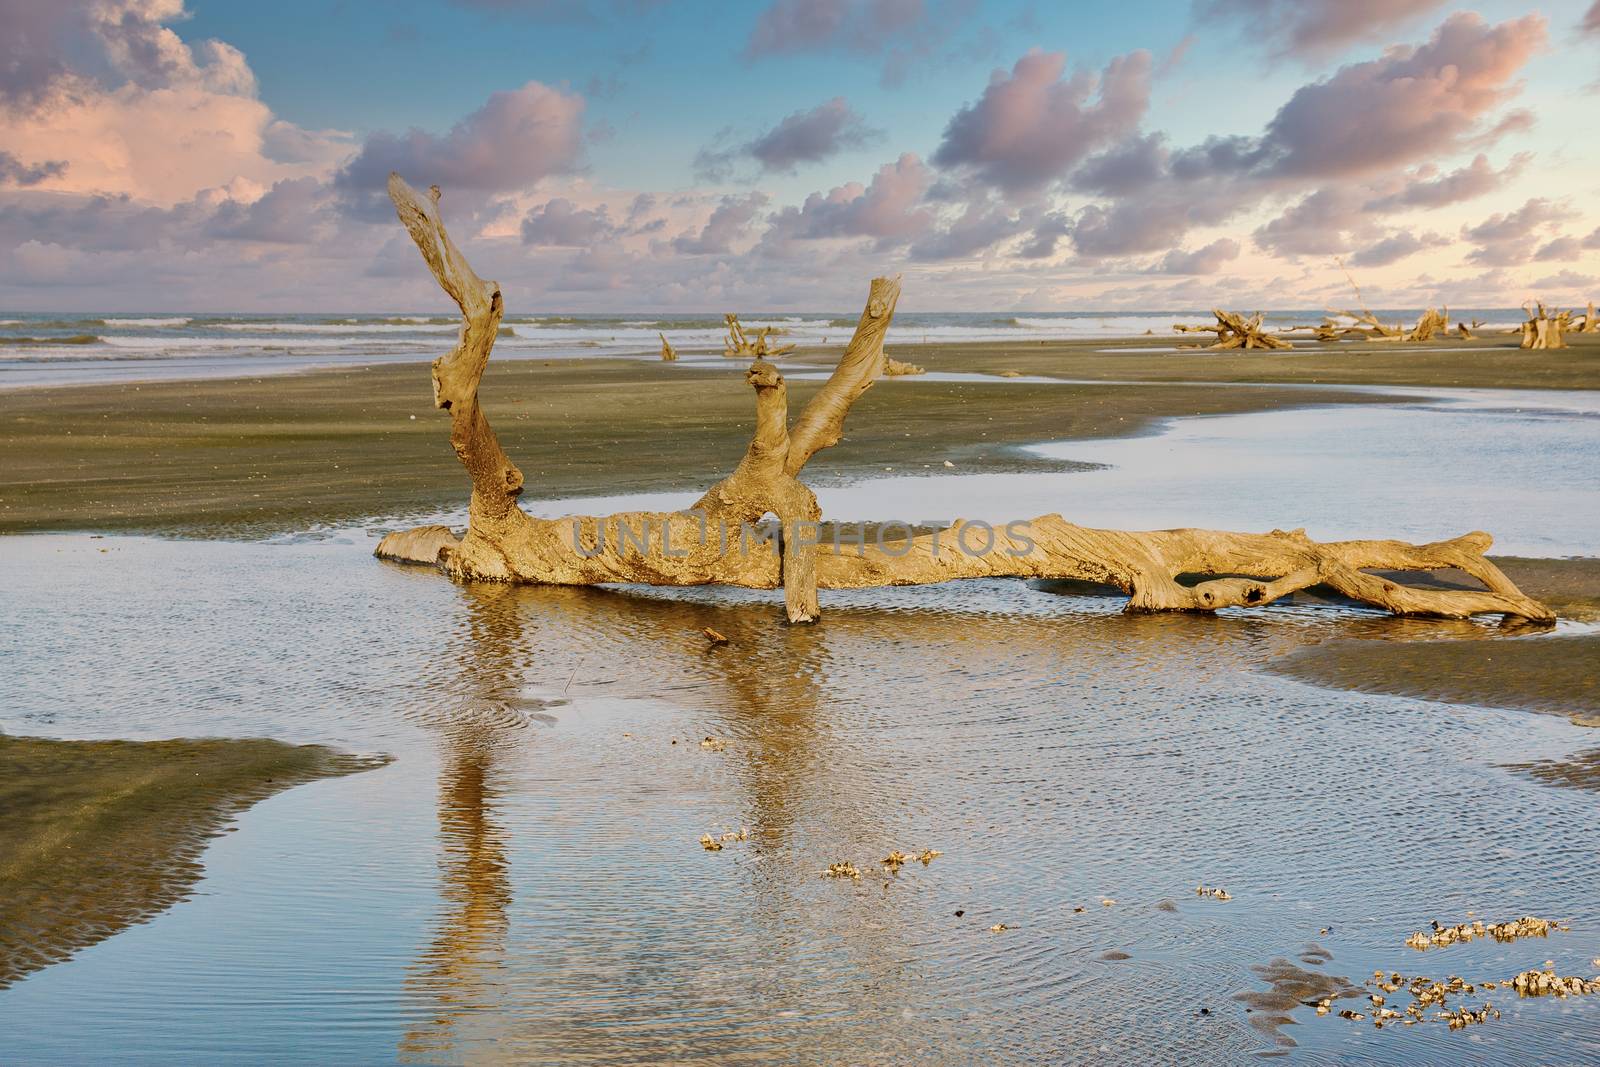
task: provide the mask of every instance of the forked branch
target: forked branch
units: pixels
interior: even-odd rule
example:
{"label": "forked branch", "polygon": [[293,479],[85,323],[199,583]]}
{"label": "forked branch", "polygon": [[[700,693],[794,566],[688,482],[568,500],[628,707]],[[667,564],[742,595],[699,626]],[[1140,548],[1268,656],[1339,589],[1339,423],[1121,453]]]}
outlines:
{"label": "forked branch", "polygon": [[[934,534],[819,545],[817,500],[797,476],[817,453],[840,441],[849,409],[887,369],[883,345],[900,293],[900,279],[874,278],[854,336],[828,380],[791,423],[785,379],[769,361],[755,359],[745,377],[755,393],[755,423],[750,443],[736,468],[686,511],[535,519],[515,505],[523,476],[504,454],[478,403],[477,390],[502,317],[500,289],[474,274],[439,221],[437,188],[424,197],[394,175],[388,186],[399,215],[440,285],[462,308],[463,324],[457,347],[434,363],[435,402],[452,416],[451,440],[473,483],[470,519],[464,538],[438,525],[391,533],[376,548],[380,557],[436,565],[457,579],[559,584],[642,583],[660,585],[722,584],[766,589],[783,586],[789,621],[806,622],[818,618],[817,590],[924,584],[963,578],[1069,578],[1108,583],[1125,591],[1132,611],[1206,611],[1264,605],[1317,583],[1396,614],[1460,617],[1487,612],[1548,623],[1554,613],[1529,598],[1483,557],[1492,540],[1482,532],[1422,546],[1394,541],[1313,542],[1301,531],[1247,534],[1191,529],[1131,532],[1078,527],[1053,514],[996,528],[983,523],[960,523]],[[1375,570],[1415,571],[1457,567],[1483,584],[1483,591],[1415,588],[1369,573]],[[1238,339],[1238,347],[1286,345],[1260,330],[1260,315],[1247,321],[1218,310],[1218,326],[1204,328]],[[751,526],[770,514],[780,521],[777,536],[751,535]],[[1202,578],[1192,585],[1178,581],[1184,574]]]}

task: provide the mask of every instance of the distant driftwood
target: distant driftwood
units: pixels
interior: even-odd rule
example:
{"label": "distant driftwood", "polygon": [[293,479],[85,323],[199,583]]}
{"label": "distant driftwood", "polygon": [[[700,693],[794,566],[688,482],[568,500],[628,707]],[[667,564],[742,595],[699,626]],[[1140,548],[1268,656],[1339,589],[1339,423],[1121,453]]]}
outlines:
{"label": "distant driftwood", "polygon": [[724,316],[728,333],[725,338],[723,355],[732,358],[765,358],[787,353],[796,347],[793,343],[775,347],[769,339],[777,332],[771,327],[762,327],[753,340],[749,338],[735,314],[729,313]]}
{"label": "distant driftwood", "polygon": [[661,352],[660,354],[662,361],[676,361],[678,356],[676,351],[665,336],[663,332],[658,332],[658,336],[661,341]]}
{"label": "distant driftwood", "polygon": [[1217,334],[1216,340],[1208,345],[1186,345],[1181,347],[1215,350],[1242,349],[1291,349],[1293,344],[1264,331],[1262,326],[1263,316],[1260,311],[1247,320],[1238,314],[1218,308],[1212,310],[1217,322],[1213,325],[1206,324],[1198,325],[1174,324],[1173,330],[1177,332],[1209,332]]}
{"label": "distant driftwood", "polygon": [[[479,279],[448,235],[437,213],[438,187],[422,195],[393,174],[388,189],[400,217],[438,283],[462,310],[463,324],[456,347],[433,363],[434,404],[450,414],[450,440],[472,482],[468,529],[461,540],[439,526],[391,533],[376,548],[379,557],[433,565],[459,580],[582,585],[626,582],[673,586],[715,584],[784,590],[788,620],[799,624],[819,617],[818,590],[925,584],[977,577],[1071,578],[1115,585],[1127,594],[1129,611],[1212,611],[1225,607],[1265,605],[1319,583],[1396,614],[1460,617],[1483,613],[1547,622],[1555,617],[1547,607],[1527,597],[1483,555],[1493,539],[1481,532],[1419,546],[1388,539],[1317,543],[1300,530],[1250,534],[1191,529],[1133,532],[1080,528],[1055,513],[1004,527],[959,523],[940,532],[822,552],[813,533],[822,515],[815,495],[798,477],[813,455],[839,442],[850,408],[885,371],[883,345],[901,290],[899,279],[874,278],[854,334],[831,375],[791,422],[784,379],[772,363],[755,358],[745,375],[755,394],[755,426],[750,444],[735,470],[705,493],[692,511],[539,519],[517,507],[525,476],[505,454],[479,403],[478,391],[504,309],[499,284]],[[1374,570],[1422,571],[1453,567],[1470,574],[1485,587],[1477,591],[1414,588],[1370,572]],[[745,546],[741,530],[771,513],[783,523],[780,536]],[[977,527],[988,533],[989,551],[974,552],[967,534]],[[714,534],[733,526],[741,531],[737,547]],[[1179,575],[1203,577],[1192,585],[1178,582]]]}
{"label": "distant driftwood", "polygon": [[1536,302],[1537,312],[1525,304],[1523,309],[1529,318],[1521,326],[1521,348],[1539,350],[1566,348],[1564,334],[1573,329],[1571,311],[1562,311],[1551,315],[1542,302]]}

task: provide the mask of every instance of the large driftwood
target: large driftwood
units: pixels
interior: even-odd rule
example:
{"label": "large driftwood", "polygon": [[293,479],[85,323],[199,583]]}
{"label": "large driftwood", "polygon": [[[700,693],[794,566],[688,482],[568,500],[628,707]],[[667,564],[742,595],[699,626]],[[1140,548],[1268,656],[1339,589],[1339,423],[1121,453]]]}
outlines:
{"label": "large driftwood", "polygon": [[1247,320],[1241,315],[1218,308],[1212,310],[1216,320],[1215,324],[1194,325],[1176,324],[1172,327],[1175,332],[1208,332],[1216,334],[1216,340],[1209,345],[1179,346],[1193,348],[1197,347],[1209,350],[1250,349],[1289,349],[1293,347],[1291,343],[1266,332],[1263,327],[1263,314],[1258,312]]}
{"label": "large driftwood", "polygon": [[[437,186],[424,197],[393,174],[388,187],[398,213],[439,283],[461,308],[464,319],[457,346],[433,364],[435,404],[451,413],[451,442],[472,480],[466,536],[435,526],[391,533],[376,548],[380,557],[435,565],[460,580],[562,584],[643,583],[661,585],[718,584],[784,590],[788,619],[797,623],[818,618],[818,590],[921,584],[976,577],[1074,578],[1111,584],[1127,592],[1131,611],[1210,611],[1233,606],[1260,606],[1317,583],[1397,614],[1460,617],[1484,613],[1541,621],[1554,619],[1551,610],[1522,594],[1484,555],[1492,540],[1481,532],[1421,546],[1385,540],[1316,543],[1300,531],[1247,534],[1188,529],[1130,533],[1079,527],[1054,514],[1000,527],[962,522],[933,534],[819,543],[820,508],[798,475],[816,453],[839,442],[850,406],[885,372],[883,344],[900,292],[899,279],[874,278],[854,335],[830,378],[791,422],[784,379],[773,364],[758,358],[746,373],[756,399],[755,430],[739,465],[687,511],[537,519],[516,506],[524,477],[502,450],[479,405],[477,392],[503,310],[500,287],[475,275],[439,221]],[[1376,569],[1414,571],[1455,567],[1480,580],[1483,591],[1416,589],[1366,572]],[[760,536],[768,514],[779,520],[775,537]],[[1178,582],[1180,574],[1201,577],[1194,585]]]}
{"label": "large driftwood", "polygon": [[1538,302],[1536,312],[1526,304],[1523,309],[1529,318],[1522,324],[1520,348],[1540,350],[1566,348],[1564,333],[1572,329],[1571,311],[1561,311],[1551,315],[1542,302]]}

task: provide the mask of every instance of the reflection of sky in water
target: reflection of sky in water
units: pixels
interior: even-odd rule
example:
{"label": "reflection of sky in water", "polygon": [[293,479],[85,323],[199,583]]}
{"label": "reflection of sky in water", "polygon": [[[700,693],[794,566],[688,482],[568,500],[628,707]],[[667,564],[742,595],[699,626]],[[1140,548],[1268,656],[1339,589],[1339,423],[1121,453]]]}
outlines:
{"label": "reflection of sky in water", "polygon": [[987,517],[1057,512],[1082,525],[1138,529],[1190,526],[1251,531],[1304,526],[1313,538],[1393,537],[1417,541],[1439,540],[1480,528],[1495,534],[1498,554],[1543,556],[1600,555],[1600,394],[1550,394],[1486,391],[1444,404],[1363,405],[1175,420],[1154,435],[1128,439],[1048,444],[1034,450],[1051,458],[1106,464],[1111,469],[1065,474],[1006,475],[932,482],[917,478],[884,479],[818,493],[830,518],[854,520],[887,515]]}
{"label": "reflection of sky in water", "polygon": [[[296,788],[258,806],[210,850],[196,898],[0,993],[6,1063],[71,1063],[84,1049],[115,1050],[117,1062],[969,1062],[1037,1055],[1131,1063],[1236,1061],[1271,1046],[1230,994],[1259,986],[1249,967],[1320,942],[1335,956],[1326,970],[1359,978],[1377,967],[1497,979],[1552,958],[1569,974],[1587,966],[1600,932],[1593,905],[1600,841],[1591,795],[1541,787],[1498,766],[1592,747],[1594,736],[1555,718],[1316,689],[1257,670],[1280,655],[1339,634],[1458,636],[1493,643],[1491,627],[1289,606],[1219,617],[1125,617],[1112,599],[1055,595],[1010,581],[832,596],[820,626],[781,627],[776,594],[691,589],[638,596],[606,590],[470,587],[370,560],[371,538],[357,533],[318,542],[245,545],[58,536],[4,540],[0,654],[11,664],[0,729],[53,736],[264,735],[398,755],[391,767]],[[1463,1037],[1434,1024],[1395,1032],[1308,1014],[1291,1031],[1306,1059],[1549,1061],[1600,1056],[1600,1015],[1585,1004],[1499,1000],[1505,1018]],[[1400,945],[1410,931],[1467,915],[1572,917],[1574,932],[1526,944],[1475,943],[1424,958]],[[996,512],[1079,511],[1085,481],[1110,474],[1046,476],[1048,505],[997,495]],[[1222,456],[1244,437],[1218,419],[1176,426]],[[925,846],[945,854],[884,884],[874,860]],[[1405,408],[1389,413],[1430,441],[1457,417]],[[1528,527],[1563,522],[1570,503],[1536,493]],[[867,874],[860,886],[818,878],[821,867],[848,857]],[[756,834],[713,855],[696,838],[742,825]],[[1364,522],[1360,498],[1324,503],[1326,522]],[[1275,480],[1309,461],[1274,443]],[[977,479],[881,482],[943,492]],[[1228,904],[1195,898],[1198,881],[1229,889]],[[1374,455],[1395,422],[1359,431]],[[698,630],[709,624],[733,640],[709,652]],[[1303,491],[1260,501],[1304,510]],[[729,741],[719,754],[694,743],[709,734]]]}
{"label": "reflection of sky in water", "polygon": [[[1484,528],[1497,538],[1493,554],[1541,556],[1600,556],[1600,392],[1391,389],[1384,393],[1439,397],[1440,402],[1358,405],[1170,420],[1149,436],[1049,443],[1032,450],[1048,458],[1104,464],[1107,470],[947,477],[892,473],[843,486],[823,486],[816,491],[826,518],[839,522],[965,518],[996,523],[1055,512],[1081,525],[1134,530],[1193,526],[1250,532],[1304,526],[1313,539],[1396,538],[1425,543]],[[528,501],[527,510],[540,516],[686,507],[694,501],[687,495],[653,493],[605,496],[575,501]],[[825,478],[826,453],[813,464]]]}

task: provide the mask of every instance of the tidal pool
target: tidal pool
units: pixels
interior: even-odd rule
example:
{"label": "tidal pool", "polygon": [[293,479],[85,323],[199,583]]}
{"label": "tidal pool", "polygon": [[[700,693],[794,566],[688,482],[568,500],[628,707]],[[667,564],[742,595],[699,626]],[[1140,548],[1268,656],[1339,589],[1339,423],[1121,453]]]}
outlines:
{"label": "tidal pool", "polygon": [[[1550,959],[1561,973],[1593,975],[1600,948],[1600,795],[1527,770],[1595,750],[1600,734],[1552,716],[1317,688],[1264,669],[1291,652],[1335,637],[1472,637],[1487,648],[1503,640],[1489,624],[1398,620],[1339,606],[1290,604],[1211,617],[1124,617],[1118,599],[999,581],[826,595],[819,626],[785,628],[771,592],[468,587],[370,558],[374,533],[349,530],[321,538],[233,544],[61,535],[0,539],[1,730],[62,738],[269,737],[395,760],[374,770],[299,786],[260,802],[210,847],[189,900],[0,990],[0,1060],[9,1063],[304,1063],[1011,1062],[1015,1060],[1216,1063],[1281,1052],[1295,1062],[1550,1062],[1600,1057],[1600,999],[1487,996],[1504,1018],[1459,1032],[1438,1023],[1387,1029],[1293,1007],[1283,1027],[1236,995],[1266,992],[1272,960],[1361,984],[1376,969],[1499,980]],[[1505,944],[1486,939],[1420,954],[1403,941],[1429,921],[1566,918],[1571,931]],[[1309,502],[1317,515],[1359,517],[1358,498]],[[926,848],[942,855],[886,873],[881,858]],[[860,881],[820,876],[839,860],[859,867]],[[749,830],[709,852],[700,837]],[[1225,887],[1231,900],[1195,895],[1197,884]],[[1480,512],[1501,487],[1484,476]],[[961,479],[920,479],[943,493]],[[1072,499],[1046,507],[1081,517]],[[731,639],[708,647],[706,625]]]}

